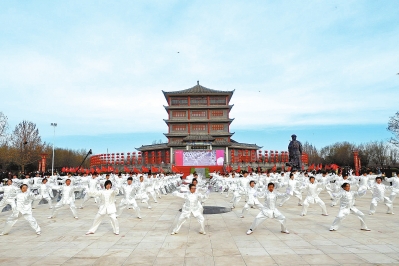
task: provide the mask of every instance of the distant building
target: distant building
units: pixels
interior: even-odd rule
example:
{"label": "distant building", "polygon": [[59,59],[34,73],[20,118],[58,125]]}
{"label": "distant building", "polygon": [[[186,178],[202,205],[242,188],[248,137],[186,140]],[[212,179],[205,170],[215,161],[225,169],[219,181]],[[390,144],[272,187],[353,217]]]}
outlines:
{"label": "distant building", "polygon": [[[223,154],[224,158],[216,158],[217,162],[215,166],[221,171],[228,165],[232,163],[247,162],[253,162],[257,160],[257,156],[256,151],[262,148],[255,144],[240,143],[230,138],[235,134],[230,132],[230,125],[234,119],[230,118],[230,112],[233,106],[229,104],[234,91],[222,91],[214,90],[204,87],[198,83],[194,87],[184,90],[168,92],[162,91],[168,104],[164,107],[168,114],[168,119],[164,120],[168,127],[168,132],[164,134],[168,139],[167,143],[148,145],[144,145],[136,149],[141,152],[143,160],[143,164],[153,165],[155,164],[164,166],[171,165],[190,167],[191,166],[186,164],[190,162],[187,156],[191,156],[195,165],[190,165],[193,167],[202,167],[196,163],[206,161],[207,156],[213,157],[215,153],[211,154],[205,153],[211,151],[218,151],[216,156]],[[182,152],[187,154],[184,163],[178,161]],[[199,151],[198,156],[194,151]],[[204,167],[210,166],[208,165],[201,165]],[[193,151],[189,153],[187,151]]]}

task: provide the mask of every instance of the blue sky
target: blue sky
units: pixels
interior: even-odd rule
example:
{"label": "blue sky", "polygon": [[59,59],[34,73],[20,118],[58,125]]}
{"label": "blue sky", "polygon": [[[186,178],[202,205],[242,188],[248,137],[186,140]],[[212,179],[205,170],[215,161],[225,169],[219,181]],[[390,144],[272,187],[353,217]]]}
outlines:
{"label": "blue sky", "polygon": [[308,141],[319,147],[339,141],[361,142],[389,139],[390,133],[386,131],[387,119],[399,110],[399,52],[399,1],[102,1],[0,1],[0,88],[2,99],[0,110],[8,116],[11,129],[23,119],[37,123],[43,139],[52,143],[51,122],[57,122],[56,145],[61,147],[93,149],[94,153],[133,151],[134,147],[164,138],[166,112],[162,106],[166,103],[161,91],[181,90],[194,86],[197,80],[205,87],[220,90],[235,90],[231,115],[235,120],[231,127],[237,141],[255,143],[267,149],[285,150],[291,133],[296,133],[299,140]]}

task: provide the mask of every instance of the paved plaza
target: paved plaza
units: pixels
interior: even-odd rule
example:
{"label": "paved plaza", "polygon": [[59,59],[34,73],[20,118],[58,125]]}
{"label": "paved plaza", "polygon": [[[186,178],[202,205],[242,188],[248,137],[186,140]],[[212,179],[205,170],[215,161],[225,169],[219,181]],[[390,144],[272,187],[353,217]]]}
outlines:
{"label": "paved plaza", "polygon": [[[387,215],[385,206],[380,204],[375,215],[366,217],[366,222],[371,231],[367,232],[361,231],[359,219],[352,215],[348,216],[338,231],[330,233],[329,228],[338,212],[338,207],[331,207],[327,193],[323,191],[320,195],[328,207],[329,216],[325,217],[321,215],[321,208],[317,205],[311,205],[306,217],[299,216],[301,209],[297,204],[297,200],[292,197],[280,211],[287,217],[287,226],[291,234],[280,234],[280,224],[275,220],[266,220],[251,236],[245,234],[259,210],[251,209],[245,218],[239,218],[244,200],[231,212],[220,214],[205,215],[207,235],[198,234],[199,226],[195,218],[184,224],[178,235],[170,235],[172,225],[179,215],[183,200],[171,195],[163,196],[158,203],[152,203],[153,209],[148,209],[139,203],[142,210],[142,221],[136,218],[133,210],[126,210],[119,219],[121,235],[117,236],[113,234],[109,219],[106,216],[95,235],[85,236],[92,223],[97,209],[92,199],[84,210],[78,210],[79,219],[75,221],[68,207],[61,209],[56,219],[47,219],[51,212],[46,205],[41,205],[32,211],[42,229],[42,235],[37,236],[22,217],[13,228],[9,235],[0,237],[0,265],[230,265],[382,265],[386,264],[399,265],[399,230],[398,215]],[[204,205],[226,207],[231,206],[228,198],[213,191]],[[368,191],[366,196],[357,200],[356,206],[367,215],[372,195]],[[2,228],[9,212],[2,212],[0,218]],[[78,207],[82,200],[77,200]]]}

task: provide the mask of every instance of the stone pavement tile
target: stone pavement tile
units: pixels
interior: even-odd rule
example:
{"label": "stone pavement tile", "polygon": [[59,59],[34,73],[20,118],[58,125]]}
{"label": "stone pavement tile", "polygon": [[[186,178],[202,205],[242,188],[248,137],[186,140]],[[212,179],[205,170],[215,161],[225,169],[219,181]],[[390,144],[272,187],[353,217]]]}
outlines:
{"label": "stone pavement tile", "polygon": [[272,256],[277,255],[294,254],[296,254],[294,250],[288,247],[284,248],[280,247],[266,247],[265,249],[268,254]]}
{"label": "stone pavement tile", "polygon": [[94,240],[88,240],[84,241],[76,241],[65,243],[67,244],[62,247],[64,249],[82,249],[87,247],[96,241]]}
{"label": "stone pavement tile", "polygon": [[150,257],[154,256],[156,257],[160,249],[160,248],[137,249],[137,247],[131,254],[130,256],[146,256]]}
{"label": "stone pavement tile", "polygon": [[8,261],[9,262],[1,263],[1,265],[9,265],[22,266],[26,266],[31,265],[44,257],[31,257],[13,258]]}
{"label": "stone pavement tile", "polygon": [[187,248],[185,251],[185,257],[212,257],[213,255],[212,249],[203,249],[191,248]]}
{"label": "stone pavement tile", "polygon": [[217,248],[218,249],[236,249],[237,247],[236,243],[232,240],[227,239],[225,240],[218,239],[216,240],[211,240],[211,244],[213,249]]}
{"label": "stone pavement tile", "polygon": [[238,248],[263,248],[261,244],[256,240],[251,240],[253,241],[249,240],[251,241],[235,241]]}
{"label": "stone pavement tile", "polygon": [[204,257],[196,257],[194,258],[190,257],[186,257],[184,261],[184,265],[187,266],[212,266],[214,265],[214,261],[213,257],[206,256]]}
{"label": "stone pavement tile", "polygon": [[153,265],[156,259],[156,256],[145,256],[145,254],[141,255],[132,255],[127,258],[126,259],[123,265]]}
{"label": "stone pavement tile", "polygon": [[166,237],[165,234],[162,236],[147,236],[149,237],[145,236],[141,241],[142,243],[149,242],[153,243],[162,242],[164,241]]}
{"label": "stone pavement tile", "polygon": [[76,247],[78,248],[65,248],[59,249],[49,254],[48,256],[63,256],[72,257],[84,249],[85,248]]}
{"label": "stone pavement tile", "polygon": [[342,254],[328,254],[331,258],[337,261],[338,263],[343,264],[356,264],[367,263],[367,261],[360,257],[356,254],[349,253],[346,253]]}
{"label": "stone pavement tile", "polygon": [[136,250],[140,250],[153,249],[157,249],[161,248],[163,243],[161,242],[154,243],[146,242],[140,242],[135,249]]}
{"label": "stone pavement tile", "polygon": [[177,257],[173,258],[169,257],[157,257],[154,263],[154,265],[171,266],[184,266],[185,257]]}
{"label": "stone pavement tile", "polygon": [[45,256],[47,257],[43,257],[31,265],[34,266],[51,265],[61,265],[71,258],[72,257],[58,256]]}
{"label": "stone pavement tile", "polygon": [[163,242],[163,243],[161,248],[164,249],[177,249],[182,250],[186,249],[187,243],[184,241],[176,241],[172,242]]}
{"label": "stone pavement tile", "polygon": [[331,237],[333,238],[328,239],[332,242],[333,242],[338,245],[343,246],[347,246],[357,245],[361,244],[354,239],[348,238],[334,238],[336,237],[335,235]]}
{"label": "stone pavement tile", "polygon": [[134,250],[124,249],[119,249],[111,248],[107,250],[101,257],[119,258],[128,257],[133,251]]}
{"label": "stone pavement tile", "polygon": [[175,258],[185,257],[185,249],[163,249],[161,248],[158,253],[157,255],[157,259],[159,257],[166,258],[176,257]]}
{"label": "stone pavement tile", "polygon": [[323,253],[328,254],[337,254],[335,253],[341,254],[350,253],[352,252],[343,247],[341,247],[337,245],[332,245],[328,246],[327,245],[323,246],[318,246],[317,248],[323,252]]}
{"label": "stone pavement tile", "polygon": [[288,255],[274,255],[270,257],[280,266],[302,265],[310,265],[305,261],[303,260],[300,255],[286,254]]}
{"label": "stone pavement tile", "polygon": [[350,245],[352,246],[347,246],[344,248],[351,252],[356,254],[369,253],[375,252],[375,250],[365,245]]}
{"label": "stone pavement tile", "polygon": [[191,241],[187,242],[187,246],[185,247],[189,248],[206,249],[211,249],[212,247],[211,241],[204,236],[204,238],[202,240],[198,241]]}
{"label": "stone pavement tile", "polygon": [[335,243],[326,239],[322,239],[324,240],[313,240],[309,241],[310,245],[311,243],[312,245],[317,247],[322,246],[328,246],[335,245]]}
{"label": "stone pavement tile", "polygon": [[315,248],[301,247],[294,247],[293,250],[294,250],[296,254],[301,255],[320,254],[325,254],[320,250]]}
{"label": "stone pavement tile", "polygon": [[94,265],[98,258],[74,258],[76,257],[72,258],[63,263],[62,265],[68,266],[70,265],[74,266],[74,265],[78,266],[93,265]]}
{"label": "stone pavement tile", "polygon": [[308,242],[303,240],[286,240],[288,241],[284,241],[287,246],[292,248],[295,247],[312,248],[314,247]]}
{"label": "stone pavement tile", "polygon": [[97,249],[98,248],[109,248],[114,245],[117,241],[111,241],[113,242],[107,241],[109,242],[100,241],[96,241],[92,243],[88,246],[85,248],[91,248],[89,249],[93,248]]}
{"label": "stone pavement tile", "polygon": [[396,251],[389,246],[391,245],[366,245],[369,247],[381,253],[393,253]]}
{"label": "stone pavement tile", "polygon": [[215,266],[233,266],[231,265],[238,266],[245,266],[246,264],[243,259],[242,256],[221,256],[217,257],[214,257]]}
{"label": "stone pavement tile", "polygon": [[386,255],[397,260],[399,260],[399,255],[396,251],[396,253],[385,253],[385,255]]}
{"label": "stone pavement tile", "polygon": [[328,255],[322,254],[324,255],[301,255],[302,259],[311,265],[339,265],[339,263]]}
{"label": "stone pavement tile", "polygon": [[239,250],[242,256],[269,256],[269,255],[264,248],[239,248]]}
{"label": "stone pavement tile", "polygon": [[121,257],[117,258],[116,257],[112,258],[106,257],[100,257],[102,258],[98,258],[93,265],[100,266],[107,266],[112,265],[114,266],[123,265],[127,258],[126,257],[122,258]]}
{"label": "stone pavement tile", "polygon": [[243,259],[247,266],[248,265],[279,265],[269,256],[243,256]]}
{"label": "stone pavement tile", "polygon": [[[355,234],[352,239],[359,243],[360,244],[367,245],[371,245],[376,244],[374,245],[386,244],[382,239],[377,237],[378,238],[374,238],[366,237],[368,238],[360,237],[361,236]],[[364,232],[359,230],[361,234],[362,232]]]}
{"label": "stone pavement tile", "polygon": [[241,255],[241,254],[238,248],[231,248],[225,249],[213,248],[212,251],[214,257],[229,256],[237,256]]}
{"label": "stone pavement tile", "polygon": [[386,254],[377,253],[373,253],[369,252],[369,253],[358,254],[358,256],[366,260],[367,262],[372,263],[399,263],[399,261],[398,260],[386,255]]}
{"label": "stone pavement tile", "polygon": [[106,248],[95,248],[97,249],[91,248],[85,248],[73,256],[73,258],[98,258],[104,254],[108,249]]}
{"label": "stone pavement tile", "polygon": [[259,243],[264,247],[283,247],[287,248],[288,247],[284,241],[268,240],[264,239],[266,240],[259,240]]}

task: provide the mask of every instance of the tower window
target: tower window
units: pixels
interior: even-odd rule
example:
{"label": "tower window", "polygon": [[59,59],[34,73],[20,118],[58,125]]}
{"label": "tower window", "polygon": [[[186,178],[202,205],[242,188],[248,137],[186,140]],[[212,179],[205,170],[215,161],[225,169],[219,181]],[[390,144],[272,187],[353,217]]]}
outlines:
{"label": "tower window", "polygon": [[186,125],[173,125],[172,128],[173,131],[186,131]]}
{"label": "tower window", "polygon": [[212,116],[215,117],[219,117],[224,116],[224,112],[222,111],[218,111],[220,110],[216,111],[212,111]]}
{"label": "tower window", "polygon": [[211,126],[211,129],[214,131],[223,131],[224,129],[224,125],[222,124],[215,124]]}
{"label": "tower window", "polygon": [[184,111],[173,111],[172,113],[172,117],[186,117],[186,112]]}
{"label": "tower window", "polygon": [[192,130],[195,131],[205,131],[206,129],[206,125],[192,125]]}
{"label": "tower window", "polygon": [[206,117],[206,111],[192,111],[191,116],[194,117]]}

